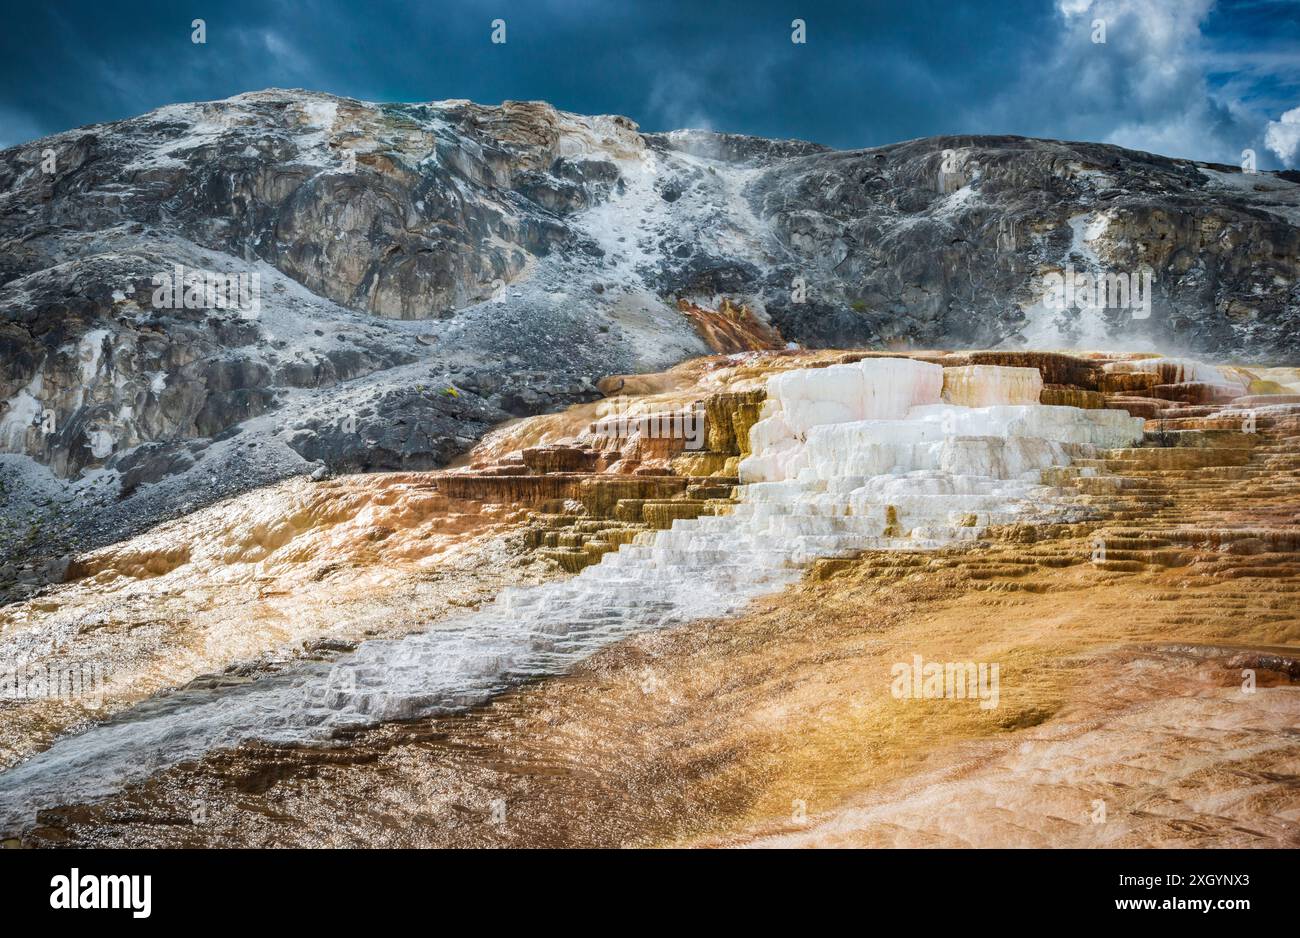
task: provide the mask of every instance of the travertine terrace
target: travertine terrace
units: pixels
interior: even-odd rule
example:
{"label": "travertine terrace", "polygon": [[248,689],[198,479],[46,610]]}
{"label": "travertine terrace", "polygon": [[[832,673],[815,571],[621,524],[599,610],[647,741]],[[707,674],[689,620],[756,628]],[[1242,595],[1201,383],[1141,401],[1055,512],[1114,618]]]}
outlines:
{"label": "travertine terrace", "polygon": [[[1300,618],[1295,603],[1300,561],[1300,372],[1103,353],[763,351],[696,359],[661,375],[607,380],[604,401],[503,426],[448,472],[366,477],[217,506],[214,519],[262,514],[256,548],[193,522],[78,559],[71,583],[15,608],[13,633],[71,654],[85,642],[107,643],[125,664],[160,654],[122,605],[223,578],[265,610],[269,597],[302,595],[323,608],[393,611],[409,589],[421,597],[417,616],[343,633],[309,616],[121,683],[109,682],[109,710],[124,710],[159,688],[191,684],[122,720],[86,727],[87,714],[21,710],[13,753],[46,750],[0,777],[0,800],[13,835],[30,843],[761,844],[985,845],[1296,844]],[[1002,681],[996,708],[954,698],[903,700],[890,693],[891,665],[923,660],[998,662]],[[163,605],[172,641],[191,644],[220,625]],[[494,580],[484,586],[473,558],[495,551]],[[512,805],[508,829],[490,822],[496,797]],[[210,821],[184,823],[200,793]],[[429,590],[427,580],[445,578],[464,592]],[[68,631],[72,611],[98,628]]]}

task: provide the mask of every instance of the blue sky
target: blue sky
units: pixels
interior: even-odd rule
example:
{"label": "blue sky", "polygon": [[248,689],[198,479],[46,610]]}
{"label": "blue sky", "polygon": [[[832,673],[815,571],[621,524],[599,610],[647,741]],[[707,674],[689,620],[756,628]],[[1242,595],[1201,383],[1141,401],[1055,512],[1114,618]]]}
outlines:
{"label": "blue sky", "polygon": [[[1300,163],[1300,0],[1007,0],[965,4],[935,0],[829,2],[750,0],[428,0],[424,2],[305,0],[192,0],[188,3],[65,0],[9,6],[0,42],[0,147],[87,123],[129,117],[170,102],[213,99],[267,87],[302,87],[383,101],[543,99],[579,113],[624,113],[649,130],[691,127],[813,140],[847,149],[942,133],[1004,133],[1110,142],[1176,156],[1239,163],[1243,148],[1256,150],[1260,169]],[[206,20],[207,43],[191,43],[191,19]],[[807,43],[791,43],[791,21],[806,21]],[[506,43],[491,43],[491,21],[506,20]],[[1092,42],[1097,19],[1106,22],[1106,42]]]}

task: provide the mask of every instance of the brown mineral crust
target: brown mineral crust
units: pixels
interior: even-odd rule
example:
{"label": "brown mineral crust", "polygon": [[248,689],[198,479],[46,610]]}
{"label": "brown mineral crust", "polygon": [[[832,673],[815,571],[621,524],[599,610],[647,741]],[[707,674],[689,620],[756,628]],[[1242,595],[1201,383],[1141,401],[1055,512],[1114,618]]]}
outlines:
{"label": "brown mineral crust", "polygon": [[758,349],[779,349],[786,345],[780,334],[773,326],[761,320],[745,305],[735,303],[725,296],[715,311],[683,298],[678,300],[677,307],[693,325],[709,347],[715,352],[727,354]]}

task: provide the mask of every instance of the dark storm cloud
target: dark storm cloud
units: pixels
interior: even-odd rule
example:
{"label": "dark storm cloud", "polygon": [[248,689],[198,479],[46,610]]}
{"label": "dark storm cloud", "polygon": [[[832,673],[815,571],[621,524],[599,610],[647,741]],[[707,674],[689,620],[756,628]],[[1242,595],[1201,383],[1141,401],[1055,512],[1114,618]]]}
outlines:
{"label": "dark storm cloud", "polygon": [[[1242,148],[1254,147],[1268,166],[1264,137],[1269,120],[1300,104],[1300,20],[1295,2],[1172,0],[1011,0],[999,3],[907,2],[629,2],[582,0],[419,2],[172,2],[67,2],[13,7],[0,47],[0,145],[83,124],[126,117],[175,101],[218,98],[271,86],[312,88],[372,100],[412,101],[459,97],[483,102],[542,98],[570,111],[628,114],[649,130],[686,126],[815,140],[839,147],[867,146],[938,133],[1009,133],[1108,141],[1179,155],[1236,162]],[[1091,42],[1091,22],[1100,16],[1109,24],[1106,44]],[[507,43],[490,43],[491,20],[507,20]],[[807,21],[807,44],[790,43],[792,19]],[[190,21],[206,20],[207,44],[190,42]]]}

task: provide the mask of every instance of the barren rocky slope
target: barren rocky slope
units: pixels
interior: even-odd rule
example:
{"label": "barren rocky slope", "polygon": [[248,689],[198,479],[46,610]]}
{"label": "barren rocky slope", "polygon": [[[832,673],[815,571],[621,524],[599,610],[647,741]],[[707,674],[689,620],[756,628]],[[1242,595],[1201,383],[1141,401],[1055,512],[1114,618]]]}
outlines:
{"label": "barren rocky slope", "polygon": [[[6,562],[0,564],[0,589],[21,591],[62,574],[69,556],[264,482],[320,470],[422,469],[446,464],[497,421],[596,398],[601,377],[659,369],[695,354],[793,342],[813,347],[1092,345],[1198,351],[1256,361],[1291,357],[1299,324],[1300,186],[1287,174],[1249,174],[1103,146],[1005,137],[942,137],[842,153],[811,144],[686,131],[643,135],[628,118],[567,115],[543,103],[379,105],[304,91],[270,90],[210,103],[172,105],[133,119],[75,130],[0,152],[0,454]],[[1132,271],[1145,264],[1154,270],[1152,315],[1139,321],[1126,309],[1055,313],[1041,307],[1041,277],[1052,270]],[[155,306],[153,277],[177,269],[260,275],[260,306],[254,313],[198,302]]]}

